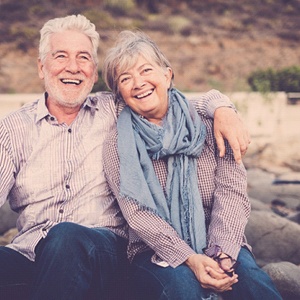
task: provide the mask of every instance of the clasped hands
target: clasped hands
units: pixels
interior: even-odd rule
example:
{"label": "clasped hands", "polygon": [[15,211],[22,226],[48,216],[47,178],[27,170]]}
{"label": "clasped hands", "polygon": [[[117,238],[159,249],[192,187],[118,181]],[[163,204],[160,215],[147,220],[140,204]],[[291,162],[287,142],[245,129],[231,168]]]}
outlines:
{"label": "clasped hands", "polygon": [[[233,272],[229,275],[225,273],[232,271],[231,269],[232,263],[228,261],[228,265],[226,266],[227,259],[222,263],[222,269],[218,262],[211,258],[203,254],[192,254],[186,261],[187,266],[193,271],[196,277],[203,288],[207,289],[211,289],[215,291],[220,293],[226,291],[232,290],[232,285],[238,282],[238,275]],[[220,258],[228,258],[227,254],[221,253],[219,256]]]}

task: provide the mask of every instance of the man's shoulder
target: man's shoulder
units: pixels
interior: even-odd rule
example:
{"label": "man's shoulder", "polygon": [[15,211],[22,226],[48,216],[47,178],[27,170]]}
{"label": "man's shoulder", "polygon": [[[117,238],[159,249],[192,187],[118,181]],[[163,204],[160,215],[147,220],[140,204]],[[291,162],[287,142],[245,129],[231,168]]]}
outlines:
{"label": "man's shoulder", "polygon": [[33,120],[37,110],[38,103],[40,100],[41,99],[37,99],[30,102],[28,102],[23,105],[19,108],[12,111],[3,117],[2,117],[0,121],[2,124],[9,123],[19,120],[23,120],[24,121],[27,119],[31,119]]}
{"label": "man's shoulder", "polygon": [[125,103],[120,97],[116,97],[113,93],[109,92],[97,92],[89,97],[91,102],[97,107],[106,110],[113,110],[115,115],[118,116],[123,109],[125,105]]}
{"label": "man's shoulder", "polygon": [[97,102],[106,101],[111,101],[115,102],[115,98],[113,94],[113,93],[105,91],[99,91],[95,93],[90,95],[89,98],[90,98]]}

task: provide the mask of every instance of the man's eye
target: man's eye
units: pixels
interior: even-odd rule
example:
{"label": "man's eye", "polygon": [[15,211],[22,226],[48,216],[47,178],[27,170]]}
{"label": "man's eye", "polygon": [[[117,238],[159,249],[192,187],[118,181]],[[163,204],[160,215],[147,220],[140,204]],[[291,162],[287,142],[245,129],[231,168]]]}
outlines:
{"label": "man's eye", "polygon": [[80,58],[79,56],[80,60],[89,60],[91,59],[87,56],[80,56]]}

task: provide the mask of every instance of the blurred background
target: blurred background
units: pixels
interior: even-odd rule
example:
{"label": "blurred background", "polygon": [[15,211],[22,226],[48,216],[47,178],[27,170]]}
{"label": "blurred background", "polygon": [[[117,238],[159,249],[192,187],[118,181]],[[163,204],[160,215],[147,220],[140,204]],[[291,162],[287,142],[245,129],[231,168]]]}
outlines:
{"label": "blurred background", "polygon": [[[177,87],[186,92],[203,92],[213,88],[226,92],[259,90],[264,91],[273,90],[300,91],[300,50],[300,0],[176,0],[61,0],[0,0],[0,93],[39,93],[44,89],[37,75],[36,62],[39,31],[44,22],[51,18],[64,16],[68,14],[83,14],[94,23],[101,36],[99,73],[101,74],[101,65],[107,49],[112,45],[118,32],[124,29],[142,29],[155,40],[170,60],[175,71],[175,82]],[[100,79],[94,90],[105,89],[104,83]],[[289,76],[289,82],[282,82]]]}
{"label": "blurred background", "polygon": [[123,29],[141,29],[154,39],[170,60],[175,72],[175,86],[190,96],[196,96],[213,88],[217,89],[229,96],[240,112],[250,131],[252,142],[244,161],[247,167],[260,167],[277,174],[292,170],[300,173],[300,136],[299,132],[300,100],[300,0],[163,0],[0,0],[0,117],[28,102],[37,99],[43,90],[43,84],[37,73],[37,51],[39,39],[39,31],[47,20],[72,14],[83,14],[95,24],[101,38],[99,53],[99,81],[95,84],[93,92],[107,89],[101,78],[101,68],[107,49],[114,44],[117,34]]}
{"label": "blurred background", "polygon": [[[246,230],[246,236],[260,265],[267,267],[270,274],[283,296],[284,300],[300,300],[300,132],[300,0],[124,0],[0,0],[0,118],[27,102],[36,100],[43,91],[43,85],[38,77],[37,68],[37,51],[40,29],[47,20],[71,14],[83,14],[95,24],[101,38],[99,53],[99,80],[93,91],[106,90],[105,85],[101,79],[101,66],[108,48],[112,46],[118,33],[125,29],[141,29],[154,39],[169,59],[175,72],[175,85],[190,97],[194,97],[213,88],[217,89],[229,96],[238,109],[249,130],[252,142],[244,159],[244,164],[248,173],[248,189],[252,207],[252,212]],[[6,245],[16,233],[15,223],[16,217],[7,205],[0,209],[0,245]]]}

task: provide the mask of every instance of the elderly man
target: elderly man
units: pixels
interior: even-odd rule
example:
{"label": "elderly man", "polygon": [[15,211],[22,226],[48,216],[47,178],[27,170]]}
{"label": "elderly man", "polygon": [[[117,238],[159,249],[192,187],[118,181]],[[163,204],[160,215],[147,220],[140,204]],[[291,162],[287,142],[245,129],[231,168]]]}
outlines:
{"label": "elderly man", "polygon": [[[99,37],[94,25],[81,14],[48,20],[41,30],[38,65],[39,77],[44,80],[45,92],[41,98],[8,115],[0,121],[0,206],[8,199],[12,209],[20,214],[17,223],[19,233],[7,247],[0,247],[0,289],[10,286],[14,288],[24,284],[32,286],[31,299],[73,299],[107,299],[111,294],[112,287],[121,269],[126,263],[127,225],[114,198],[110,193],[103,173],[102,152],[103,143],[116,121],[116,113],[122,103],[113,97],[112,93],[98,93],[94,96],[88,96],[98,78],[97,71],[97,52]],[[195,103],[198,111],[215,117],[216,134],[220,148],[220,156],[224,155],[224,142],[222,136],[228,139],[235,152],[237,162],[248,147],[248,136],[234,110],[228,107],[232,105],[228,98],[216,91],[210,91]]]}

